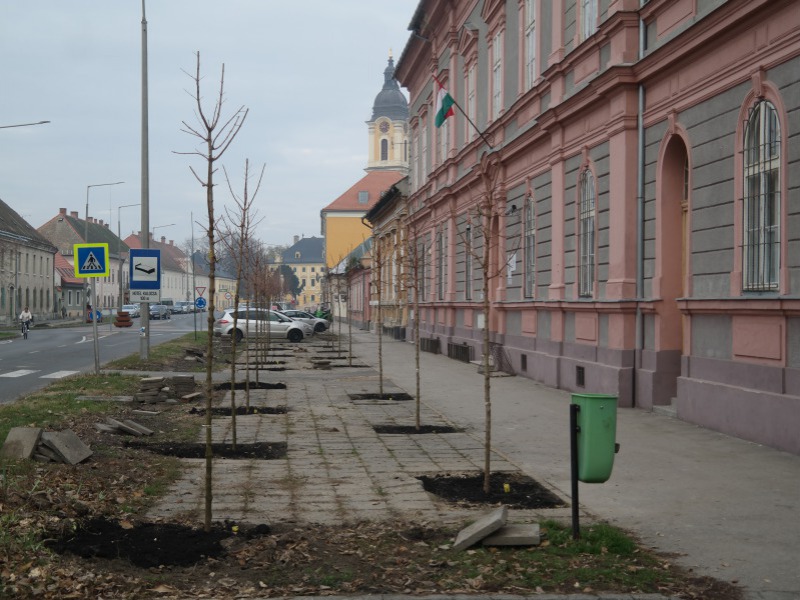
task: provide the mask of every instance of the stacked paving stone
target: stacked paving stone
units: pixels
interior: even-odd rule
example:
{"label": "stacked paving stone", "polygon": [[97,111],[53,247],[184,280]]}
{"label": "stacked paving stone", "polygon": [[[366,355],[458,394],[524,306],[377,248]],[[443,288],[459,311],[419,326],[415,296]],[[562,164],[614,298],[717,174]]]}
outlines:
{"label": "stacked paving stone", "polygon": [[134,401],[147,404],[157,403],[169,399],[168,388],[164,377],[145,377],[140,382],[140,388],[138,393],[134,394]]}
{"label": "stacked paving stone", "polygon": [[0,457],[15,459],[31,459],[41,462],[55,462],[74,465],[84,461],[92,455],[90,448],[83,443],[73,431],[67,430],[56,432],[44,431],[40,428],[14,427],[10,431],[0,451]]}
{"label": "stacked paving stone", "polygon": [[196,383],[193,375],[177,375],[167,379],[166,383],[175,398],[184,398],[184,396],[194,393],[196,390]]}

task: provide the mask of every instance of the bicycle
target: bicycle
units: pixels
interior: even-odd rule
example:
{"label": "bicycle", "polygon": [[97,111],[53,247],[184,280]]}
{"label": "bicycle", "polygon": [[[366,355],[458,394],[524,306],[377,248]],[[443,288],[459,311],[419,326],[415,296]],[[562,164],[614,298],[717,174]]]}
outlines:
{"label": "bicycle", "polygon": [[23,339],[28,339],[28,332],[30,328],[30,322],[28,321],[23,321],[21,327],[22,331]]}

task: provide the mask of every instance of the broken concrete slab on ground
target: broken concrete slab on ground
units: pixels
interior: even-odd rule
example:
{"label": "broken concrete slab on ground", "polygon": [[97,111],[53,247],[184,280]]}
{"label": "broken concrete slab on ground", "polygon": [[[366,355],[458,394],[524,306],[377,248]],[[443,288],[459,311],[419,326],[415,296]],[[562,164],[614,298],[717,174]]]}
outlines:
{"label": "broken concrete slab on ground", "polygon": [[453,546],[453,550],[464,550],[480,542],[484,545],[497,546],[509,546],[538,545],[540,541],[540,532],[538,524],[507,524],[508,510],[504,505],[484,515],[476,521],[459,532]]}
{"label": "broken concrete slab on ground", "polygon": [[107,416],[106,423],[96,423],[95,427],[98,431],[108,433],[124,433],[138,437],[151,435],[155,432],[138,423],[128,419],[120,421]]}
{"label": "broken concrete slab on ground", "polygon": [[0,451],[0,457],[14,459],[32,459],[42,462],[56,462],[68,464],[78,464],[93,455],[91,449],[81,441],[79,437],[71,430],[56,432],[44,431],[40,428],[16,427],[11,429]]}

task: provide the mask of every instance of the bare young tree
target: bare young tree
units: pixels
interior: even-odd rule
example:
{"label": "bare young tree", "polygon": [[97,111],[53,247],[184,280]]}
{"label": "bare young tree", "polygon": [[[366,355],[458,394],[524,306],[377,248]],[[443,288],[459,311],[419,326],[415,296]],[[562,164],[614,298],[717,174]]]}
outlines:
{"label": "bare young tree", "polygon": [[190,166],[191,172],[206,192],[206,204],[208,221],[206,232],[208,238],[209,278],[208,335],[207,347],[205,392],[206,400],[206,417],[205,428],[206,432],[205,513],[204,525],[205,531],[211,531],[212,473],[213,454],[212,450],[211,411],[213,396],[212,370],[213,362],[213,328],[215,307],[216,282],[215,278],[216,260],[215,249],[216,245],[215,234],[217,223],[214,206],[214,177],[217,163],[232,143],[244,124],[249,110],[241,105],[230,117],[223,119],[225,68],[222,64],[218,93],[210,111],[204,106],[201,91],[201,66],[200,53],[196,52],[196,68],[194,74],[186,73],[192,80],[194,90],[186,92],[192,97],[197,123],[192,125],[183,120],[181,130],[196,138],[199,145],[194,151],[176,153],[200,157],[205,163],[206,171],[204,176],[199,175],[195,169]]}
{"label": "bare young tree", "polygon": [[[233,311],[233,331],[237,332],[238,316],[238,307],[240,303],[244,269],[247,258],[248,243],[252,237],[253,229],[261,220],[255,220],[256,213],[253,209],[253,204],[261,185],[266,165],[263,165],[254,190],[250,195],[249,188],[249,181],[250,177],[249,160],[245,160],[243,192],[240,196],[234,191],[229,175],[223,165],[223,170],[228,187],[236,206],[236,211],[226,208],[224,219],[227,225],[228,230],[235,234],[223,237],[229,252],[234,258],[236,265],[236,286],[234,292],[234,306],[237,310]],[[230,371],[231,379],[231,443],[235,451],[237,443],[236,412],[236,375],[237,335],[232,335],[231,346],[231,354],[232,358]],[[249,350],[249,338],[245,336],[245,345]],[[249,360],[246,370],[249,372]]]}
{"label": "bare young tree", "polygon": [[418,431],[421,426],[421,382],[420,359],[421,348],[420,341],[420,325],[419,308],[421,280],[423,276],[423,260],[426,251],[424,241],[420,240],[418,227],[416,222],[410,215],[407,199],[403,218],[405,222],[406,236],[404,242],[404,251],[405,263],[403,271],[404,287],[407,293],[414,296],[411,302],[413,309],[413,332],[415,348],[415,376],[416,384],[415,397],[416,401],[415,420],[415,426]]}
{"label": "bare young tree", "polygon": [[[505,238],[496,231],[501,213],[505,206],[505,202],[497,188],[497,184],[502,170],[501,161],[497,153],[489,153],[483,156],[478,166],[481,189],[477,204],[468,218],[468,231],[469,239],[464,238],[466,251],[471,253],[481,271],[482,285],[482,314],[483,320],[482,343],[482,368],[484,380],[485,430],[484,449],[484,474],[483,491],[488,494],[490,490],[492,423],[491,378],[492,367],[490,325],[491,308],[490,293],[490,283],[505,274],[508,264],[506,249],[499,244]],[[474,248],[472,244],[472,231],[478,231],[480,248]],[[467,275],[467,285],[471,285],[469,274]]]}

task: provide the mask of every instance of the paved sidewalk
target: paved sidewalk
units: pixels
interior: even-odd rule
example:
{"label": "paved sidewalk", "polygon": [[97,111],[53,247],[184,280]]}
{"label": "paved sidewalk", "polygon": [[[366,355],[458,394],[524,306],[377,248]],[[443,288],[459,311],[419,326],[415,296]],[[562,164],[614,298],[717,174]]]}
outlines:
{"label": "paved sidewalk", "polygon": [[[646,544],[663,551],[676,553],[678,562],[702,574],[744,585],[753,600],[800,600],[800,458],[673,419],[634,409],[618,410],[618,441],[621,445],[610,481],[600,485],[580,484],[581,509],[637,533]],[[570,496],[568,407],[571,395],[538,384],[523,377],[492,378],[493,449],[533,478],[553,485],[564,499]],[[422,398],[426,406],[464,428],[484,429],[483,379],[475,366],[425,352],[421,366]],[[403,389],[415,390],[414,345],[384,338],[383,353],[384,375]],[[354,352],[369,364],[377,365],[377,337],[361,331],[354,335]]]}
{"label": "paved sidewalk", "polygon": [[[375,434],[373,424],[414,424],[414,401],[351,399],[350,394],[378,392],[377,338],[365,332],[353,333],[353,366],[345,368],[347,360],[334,360],[331,371],[311,369],[310,356],[321,349],[308,344],[309,353],[286,353],[286,371],[261,371],[261,381],[286,383],[287,389],[251,391],[251,406],[287,407],[286,413],[237,416],[238,442],[287,442],[288,452],[283,460],[215,460],[213,518],[255,523],[338,523],[399,518],[462,525],[486,511],[455,508],[425,493],[415,475],[482,470],[484,425],[483,380],[476,367],[437,355],[422,354],[422,424],[454,424],[464,432],[418,436]],[[582,523],[603,518],[637,533],[646,544],[678,555],[676,560],[702,574],[746,585],[753,600],[800,599],[800,459],[650,413],[625,409],[618,412],[618,440],[622,446],[610,481],[601,485],[581,485]],[[570,501],[568,417],[569,394],[547,388],[521,377],[492,378],[493,410],[493,471],[523,471]],[[203,512],[204,460],[192,460],[186,474],[150,513],[151,518]],[[383,338],[384,392],[415,392],[414,345]],[[510,511],[510,522],[534,522],[544,517],[569,521],[569,508],[540,511]],[[213,441],[230,441],[230,417],[214,419]],[[568,598],[627,600],[631,595],[576,595]],[[238,391],[236,405],[243,405],[244,392]]]}

